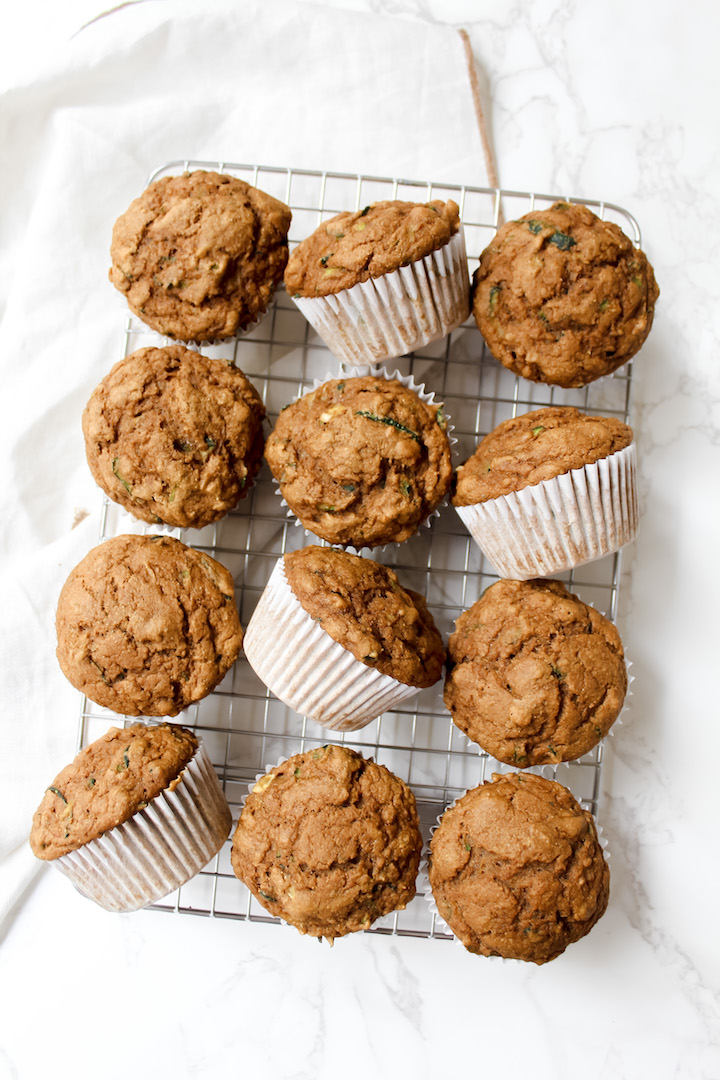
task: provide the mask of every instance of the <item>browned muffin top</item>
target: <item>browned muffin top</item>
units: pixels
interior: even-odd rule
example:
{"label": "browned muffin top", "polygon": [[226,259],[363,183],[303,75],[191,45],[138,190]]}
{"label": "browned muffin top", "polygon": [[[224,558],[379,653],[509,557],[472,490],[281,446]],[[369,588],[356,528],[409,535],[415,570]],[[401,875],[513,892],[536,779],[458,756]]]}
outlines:
{"label": "browned muffin top", "polygon": [[569,791],[560,784],[532,774],[506,774],[470,791],[444,814],[430,844],[429,879],[440,915],[471,953],[544,963],[559,956],[567,946],[585,936],[605,912],[609,893],[609,872],[590,812],[583,811]]}
{"label": "browned muffin top", "polygon": [[359,548],[403,541],[415,532],[447,494],[452,478],[451,453],[441,406],[424,403],[417,394],[394,379],[370,376],[328,381],[283,409],[265,447],[265,456],[289,506],[307,529],[331,543],[352,545]]}
{"label": "browned muffin top", "polygon": [[251,324],[267,307],[288,261],[287,235],[291,218],[290,209],[280,201],[232,176],[199,170],[178,176],[161,178],[150,185],[116,222],[112,233],[110,282],[126,296],[130,309],[157,332],[186,341],[227,338]]}
{"label": "browned muffin top", "polygon": [[196,752],[199,743],[192,732],[177,725],[164,724],[152,727],[135,725],[126,729],[113,728],[79,753],[74,760],[59,773],[48,788],[34,816],[30,844],[35,855],[44,860],[56,859],[101,836],[110,829],[126,821],[164,790],[173,790],[179,781],[182,771]]}
{"label": "browned muffin top", "polygon": [[218,684],[239,655],[242,639],[231,574],[211,557],[167,536],[124,535],[108,540],[92,549],[70,574],[60,594],[57,611],[58,660],[67,679],[93,701],[124,715],[172,716],[207,695]]}
{"label": "browned muffin top", "polygon": [[540,580],[521,581],[501,580],[489,587],[479,600],[458,619],[448,647],[449,667],[445,688],[445,702],[457,726],[498,760],[521,767],[573,760],[588,752],[606,735],[622,708],[627,688],[627,676],[621,639],[613,623],[568,591],[560,581]]}
{"label": "browned muffin top", "polygon": [[311,546],[285,555],[284,566],[289,585],[302,606],[334,640],[350,651],[357,660],[408,685],[428,688],[440,678],[445,658],[445,649],[423,596],[401,586],[393,570],[358,555],[317,546]]}
{"label": "browned muffin top", "polygon": [[82,422],[88,463],[95,480],[112,499],[142,520],[175,526],[200,528],[224,516],[246,493],[260,465],[264,440],[262,429],[265,408],[256,390],[239,369],[224,361],[209,358],[174,344],[164,348],[142,348],[116,364],[95,389],[85,409]]}
{"label": "browned muffin top", "polygon": [[572,407],[553,407],[538,410],[504,421],[482,439],[473,455],[457,470],[455,491],[452,501],[455,506],[473,505],[522,489],[600,460],[630,445],[633,440],[633,430],[617,418],[589,416]]}
{"label": "browned muffin top", "polygon": [[381,201],[354,212],[343,212],[323,223],[292,252],[285,273],[286,290],[292,295],[310,297],[334,294],[371,278],[376,278],[424,257],[447,243],[460,227],[459,208],[455,202],[436,200],[425,204],[399,201]]}
{"label": "browned muffin top", "polygon": [[240,816],[232,847],[232,865],[235,873],[268,911],[295,926],[302,933],[329,939],[369,927],[378,917],[405,906],[413,899],[422,843],[414,796],[408,787],[387,769],[345,747],[329,745],[294,756],[265,775],[255,785]]}
{"label": "browned muffin top", "polygon": [[659,289],[644,252],[637,250],[617,225],[601,220],[585,206],[557,201],[550,209],[533,211],[502,226],[483,253],[474,278],[473,314],[492,354],[506,367],[527,379],[568,387],[580,387],[616,369],[637,353],[650,330]]}

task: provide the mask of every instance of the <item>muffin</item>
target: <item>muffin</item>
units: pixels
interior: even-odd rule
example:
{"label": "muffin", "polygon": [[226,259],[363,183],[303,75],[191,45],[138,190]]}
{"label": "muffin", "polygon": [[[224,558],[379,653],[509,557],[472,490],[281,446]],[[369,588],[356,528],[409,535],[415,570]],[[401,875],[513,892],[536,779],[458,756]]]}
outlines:
{"label": "muffin", "polygon": [[445,648],[422,595],[402,587],[394,571],[359,555],[312,545],[279,559],[247,627],[244,645],[246,657],[256,673],[277,697],[302,715],[308,715],[328,729],[353,730],[363,726],[417,692],[439,681],[445,658]]}
{"label": "muffin", "polygon": [[331,745],[295,755],[266,774],[254,785],[243,808],[233,840],[231,858],[234,872],[267,911],[296,927],[301,933],[330,940],[371,926],[379,917],[405,907],[413,899],[422,843],[414,796],[407,786],[387,769],[345,747]]}
{"label": "muffin", "polygon": [[473,279],[473,314],[491,353],[509,370],[528,379],[565,387],[580,387],[619,368],[637,353],[650,331],[659,291],[651,267],[644,253],[635,247],[616,224],[601,220],[585,206],[556,201],[548,210],[535,210],[502,226],[483,253]]}
{"label": "muffin", "polygon": [[439,913],[470,953],[541,963],[555,959],[572,943],[585,936],[605,912],[609,893],[609,872],[590,812],[582,810],[570,792],[558,783],[533,774],[505,774],[470,791],[445,813],[431,839],[428,874]]}
{"label": "muffin", "polygon": [[159,899],[192,878],[219,850],[230,831],[231,813],[207,754],[191,731],[176,725],[147,726],[139,724],[125,729],[113,728],[79,753],[73,762],[62,770],[48,788],[34,816],[30,844],[35,855],[61,870],[81,893],[110,911],[133,911]]}
{"label": "muffin", "polygon": [[125,295],[131,311],[157,332],[184,341],[222,340],[248,328],[266,311],[288,259],[287,235],[292,215],[287,205],[233,176],[200,170],[160,179],[151,184],[117,221],[112,232],[110,282]]}
{"label": "muffin", "polygon": [[446,430],[448,422],[440,406],[396,379],[377,374],[327,381],[283,409],[266,444],[265,457],[288,505],[306,529],[330,543],[353,546],[359,549],[407,540],[426,521],[448,493],[452,478],[451,449]]}
{"label": "muffin", "polygon": [[242,632],[233,593],[233,578],[216,560],[167,536],[120,535],[93,548],[70,574],[60,593],[56,617],[58,661],[67,679],[93,702],[129,716],[173,716],[211,692],[235,662],[241,648]]}
{"label": "muffin", "polygon": [[455,723],[467,736],[498,760],[521,768],[573,760],[587,753],[606,735],[622,709],[627,689],[627,673],[621,639],[613,623],[568,591],[561,582],[544,580],[518,581],[499,580],[459,617],[448,644],[448,670],[443,697]]}
{"label": "muffin", "polygon": [[550,575],[605,556],[633,540],[637,534],[636,455],[632,429],[617,418],[589,416],[572,407],[547,407],[502,422],[480,442],[475,452],[457,471],[452,503],[478,545],[503,577],[522,579]]}
{"label": "muffin", "polygon": [[178,344],[162,348],[141,348],[116,364],[94,391],[83,414],[86,455],[93,477],[109,497],[141,520],[173,526],[201,528],[221,518],[245,496],[260,466],[264,441],[262,426],[266,410],[256,390],[239,369],[224,361],[207,358]]}
{"label": "muffin", "polygon": [[313,234],[301,242],[291,254],[285,274],[285,288],[333,353],[346,362],[376,362],[405,353],[447,334],[470,315],[469,282],[464,240],[457,203],[437,200],[423,204],[396,200],[377,202],[358,211],[341,213],[320,225]]}

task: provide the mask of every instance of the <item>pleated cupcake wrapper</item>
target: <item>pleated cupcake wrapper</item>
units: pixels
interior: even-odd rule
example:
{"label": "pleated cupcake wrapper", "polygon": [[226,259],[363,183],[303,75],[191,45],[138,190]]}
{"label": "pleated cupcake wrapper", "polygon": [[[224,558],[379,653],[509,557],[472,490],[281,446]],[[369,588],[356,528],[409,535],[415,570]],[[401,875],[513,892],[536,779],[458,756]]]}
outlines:
{"label": "pleated cupcake wrapper", "polygon": [[636,452],[634,443],[597,462],[489,501],[455,508],[474,539],[502,577],[521,580],[548,576],[606,556],[632,541],[638,533],[638,516],[636,489]]}
{"label": "pleated cupcake wrapper", "polygon": [[102,836],[55,860],[53,864],[69,878],[78,891],[107,910],[117,912],[135,911],[157,901],[187,882],[217,854],[230,831],[231,812],[213,767],[201,743],[194,756],[181,773],[181,779],[173,791],[165,790],[127,821],[111,829]]}
{"label": "pleated cupcake wrapper", "polygon": [[307,715],[327,729],[342,731],[357,730],[417,692],[419,688],[405,684],[358,661],[349,650],[338,643],[305,611],[288,584],[283,561],[280,557],[247,627],[243,645],[246,656],[254,671],[275,696],[301,715]]}
{"label": "pleated cupcake wrapper", "polygon": [[[440,913],[431,886],[429,876],[429,862],[430,848],[428,843],[421,860],[417,881],[417,894],[422,893],[430,913],[434,920],[434,925],[446,930],[452,935],[453,943],[468,951]],[[593,819],[599,843],[603,851],[604,857],[609,860],[608,840],[604,837],[602,828],[593,815]],[[527,961],[494,955],[480,958],[486,961],[498,962],[511,965],[526,965]],[[460,800],[461,796],[446,807],[444,812],[436,817],[435,823],[430,829],[430,842],[445,813],[454,808]],[[532,772],[537,770],[535,769],[526,770]]]}
{"label": "pleated cupcake wrapper", "polygon": [[[397,370],[391,373],[383,366],[379,367],[372,364],[348,364],[342,363],[340,373],[329,373],[322,379],[315,379],[311,388],[303,394],[296,395],[293,400],[297,401],[306,394],[313,392],[325,383],[340,378],[352,378],[370,375],[379,379],[398,381],[402,386],[413,391],[425,404],[443,406],[443,402],[435,402],[435,391],[425,391],[425,383],[417,383],[411,375],[403,375]],[[273,478],[276,492],[281,498],[281,505],[286,507],[286,517],[293,519],[295,527],[302,527],[313,535],[312,530],[299,520],[282,495],[278,480]],[[432,519],[439,516],[440,510],[448,501],[447,495],[430,514],[419,524],[417,532],[422,528],[429,527]],[[458,443],[454,435],[454,426],[446,415],[446,432],[451,450]],[[356,546],[349,544],[335,544],[353,552],[359,552],[369,545]],[[382,545],[375,545],[380,551],[393,544],[389,543]]]}
{"label": "pleated cupcake wrapper", "polygon": [[377,278],[371,278],[335,294],[313,298],[293,297],[295,303],[331,351],[343,361],[376,363],[411,351],[448,334],[467,319],[470,310],[468,269],[463,227],[440,248],[421,259]]}

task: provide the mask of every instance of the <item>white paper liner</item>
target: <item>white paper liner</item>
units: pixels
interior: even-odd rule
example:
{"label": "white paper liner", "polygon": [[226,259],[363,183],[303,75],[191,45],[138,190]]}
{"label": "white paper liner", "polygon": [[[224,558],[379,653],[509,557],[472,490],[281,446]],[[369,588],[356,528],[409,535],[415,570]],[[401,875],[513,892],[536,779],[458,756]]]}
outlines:
{"label": "white paper liner", "polygon": [[440,248],[423,258],[377,278],[371,278],[339,293],[310,298],[293,297],[294,302],[333,353],[345,362],[377,362],[407,353],[448,334],[465,320],[470,313],[469,280],[464,234],[461,226],[458,232]]}
{"label": "white paper liner", "polygon": [[[440,913],[430,882],[429,871],[430,842],[445,813],[454,808],[463,796],[460,796],[447,806],[443,812],[436,817],[435,824],[431,826],[429,841],[422,855],[416,885],[416,895],[422,894],[433,919],[433,924],[452,935],[453,943],[468,952],[465,945],[452,929]],[[602,828],[598,823],[595,815],[591,814],[599,843],[605,859],[609,861],[611,853],[608,849],[608,840],[604,837]],[[483,960],[512,965],[526,965],[528,961],[496,955],[486,956],[479,954],[470,954],[480,956]],[[538,766],[520,772],[532,772],[541,774],[540,770],[546,768],[556,768],[560,765],[570,766],[571,762],[563,762],[556,766]],[[581,800],[574,796],[579,805]]]}
{"label": "white paper liner", "polygon": [[[297,401],[306,394],[313,392],[325,383],[336,379],[362,377],[369,375],[379,379],[398,381],[402,386],[413,391],[425,404],[443,406],[444,402],[435,402],[435,391],[425,391],[425,383],[417,383],[411,375],[403,375],[397,370],[391,373],[387,368],[369,364],[352,364],[347,366],[342,363],[340,374],[329,373],[322,379],[315,379],[311,388],[304,393],[296,395],[293,401]],[[283,497],[278,479],[273,477],[276,494],[281,497],[281,505],[287,508],[286,517],[293,519],[294,526],[301,527],[313,536],[317,535],[310,527],[303,524]],[[431,513],[419,523],[416,533],[422,528],[429,527],[432,519],[439,516],[440,509],[448,503],[449,491]],[[335,546],[342,547],[358,553],[365,548],[379,548],[384,551],[386,547],[403,541],[381,544],[366,544],[358,546],[336,542]],[[452,460],[453,447],[458,443],[454,435],[454,426],[445,413],[446,424],[445,431],[448,438]]]}
{"label": "white paper liner", "polygon": [[502,577],[519,580],[549,576],[606,556],[633,541],[639,528],[636,489],[636,450],[633,444],[598,461],[512,493],[481,503],[455,508],[477,544]]}
{"label": "white paper liner", "polygon": [[288,585],[282,556],[276,564],[247,627],[243,644],[246,657],[257,675],[275,696],[301,715],[307,715],[327,729],[342,731],[353,731],[365,726],[380,715],[418,692],[418,688],[405,684],[358,661],[351,652],[335,641],[304,609]]}
{"label": "white paper liner", "polygon": [[181,780],[172,791],[163,791],[127,821],[111,829],[102,836],[55,860],[52,864],[68,877],[78,891],[107,910],[117,912],[135,911],[162,898],[188,881],[216,855],[230,832],[232,815],[216,774],[201,742],[194,756],[181,773]]}

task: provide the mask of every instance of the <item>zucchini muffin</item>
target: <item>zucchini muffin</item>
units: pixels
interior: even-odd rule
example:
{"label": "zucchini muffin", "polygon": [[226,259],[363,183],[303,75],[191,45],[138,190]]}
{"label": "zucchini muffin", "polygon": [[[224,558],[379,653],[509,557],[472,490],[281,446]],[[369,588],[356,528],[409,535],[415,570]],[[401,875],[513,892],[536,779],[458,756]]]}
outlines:
{"label": "zucchini muffin", "polygon": [[467,318],[470,310],[468,269],[458,206],[453,200],[416,203],[396,200],[377,202],[355,212],[346,211],[324,222],[292,251],[285,274],[285,288],[334,354],[347,362],[376,362],[408,352],[448,333]]}
{"label": "zucchini muffin", "polygon": [[283,409],[265,447],[265,457],[288,505],[306,529],[330,543],[362,548],[407,540],[426,521],[448,493],[452,478],[451,448],[446,431],[447,420],[441,408],[395,379],[378,374],[330,380]]}
{"label": "zucchini muffin", "polygon": [[518,581],[501,580],[489,587],[475,604],[460,616],[448,644],[448,668],[444,698],[456,726],[497,760],[523,768],[573,760],[587,753],[606,735],[622,709],[627,689],[627,674],[622,643],[616,628],[609,620],[568,591],[561,582],[544,580]]}
{"label": "zucchini muffin", "polygon": [[636,489],[636,454],[632,428],[612,416],[588,416],[575,408],[552,406],[506,420],[481,440],[474,454],[457,470],[452,502],[472,536],[503,577],[524,579],[554,574],[607,555],[633,540],[638,528]]}
{"label": "zucchini muffin", "polygon": [[506,368],[530,380],[566,387],[580,387],[619,368],[637,353],[651,329],[655,303],[659,294],[652,268],[643,252],[635,247],[616,224],[602,220],[583,205],[556,202],[547,210],[535,210],[502,226],[483,253],[473,279],[473,314],[490,351]]}
{"label": "zucchini muffin", "polygon": [[264,444],[262,425],[266,410],[255,388],[238,368],[224,361],[207,358],[178,344],[162,348],[141,348],[116,364],[94,391],[82,416],[87,461],[94,478],[107,495],[141,520],[173,526],[200,528],[221,518],[245,496],[259,468]]}
{"label": "zucchini muffin", "polygon": [[150,327],[164,335],[186,341],[222,340],[248,328],[266,311],[285,268],[288,256],[287,236],[291,218],[290,209],[280,201],[230,175],[200,170],[160,179],[151,184],[117,221],[112,232],[110,282],[125,295],[130,309]]}
{"label": "zucchini muffin", "polygon": [[587,935],[606,910],[609,893],[609,871],[591,814],[581,808],[567,788],[535,774],[505,774],[470,791],[445,813],[431,839],[428,874],[439,913],[470,953],[541,963],[555,959],[572,943]]}
{"label": "zucchini muffin", "polygon": [[435,684],[441,676],[446,649],[421,594],[403,588],[393,570],[354,554],[315,545],[285,555],[276,565],[265,590],[248,624],[244,645],[246,658],[269,690],[300,714],[308,715],[326,727],[342,730],[356,730],[422,689]]}
{"label": "zucchini muffin", "polygon": [[241,649],[242,631],[235,603],[233,579],[229,572],[211,557],[167,536],[121,535],[94,547],[70,574],[60,594],[56,617],[58,662],[69,681],[94,702],[124,715],[173,716],[211,692],[234,663]]}
{"label": "zucchini muffin", "polygon": [[234,836],[231,857],[234,872],[267,911],[296,927],[301,933],[330,940],[371,926],[379,917],[405,907],[413,899],[422,843],[414,796],[408,787],[389,770],[347,748],[329,745],[291,757],[258,780],[249,794]]}
{"label": "zucchini muffin", "polygon": [[83,750],[49,785],[33,819],[30,844],[36,857],[53,862],[82,893],[109,910],[131,911],[157,900],[188,880],[216,854],[229,833],[232,815],[204,749],[190,730],[167,723],[151,727],[139,724],[123,729],[113,728]]}

